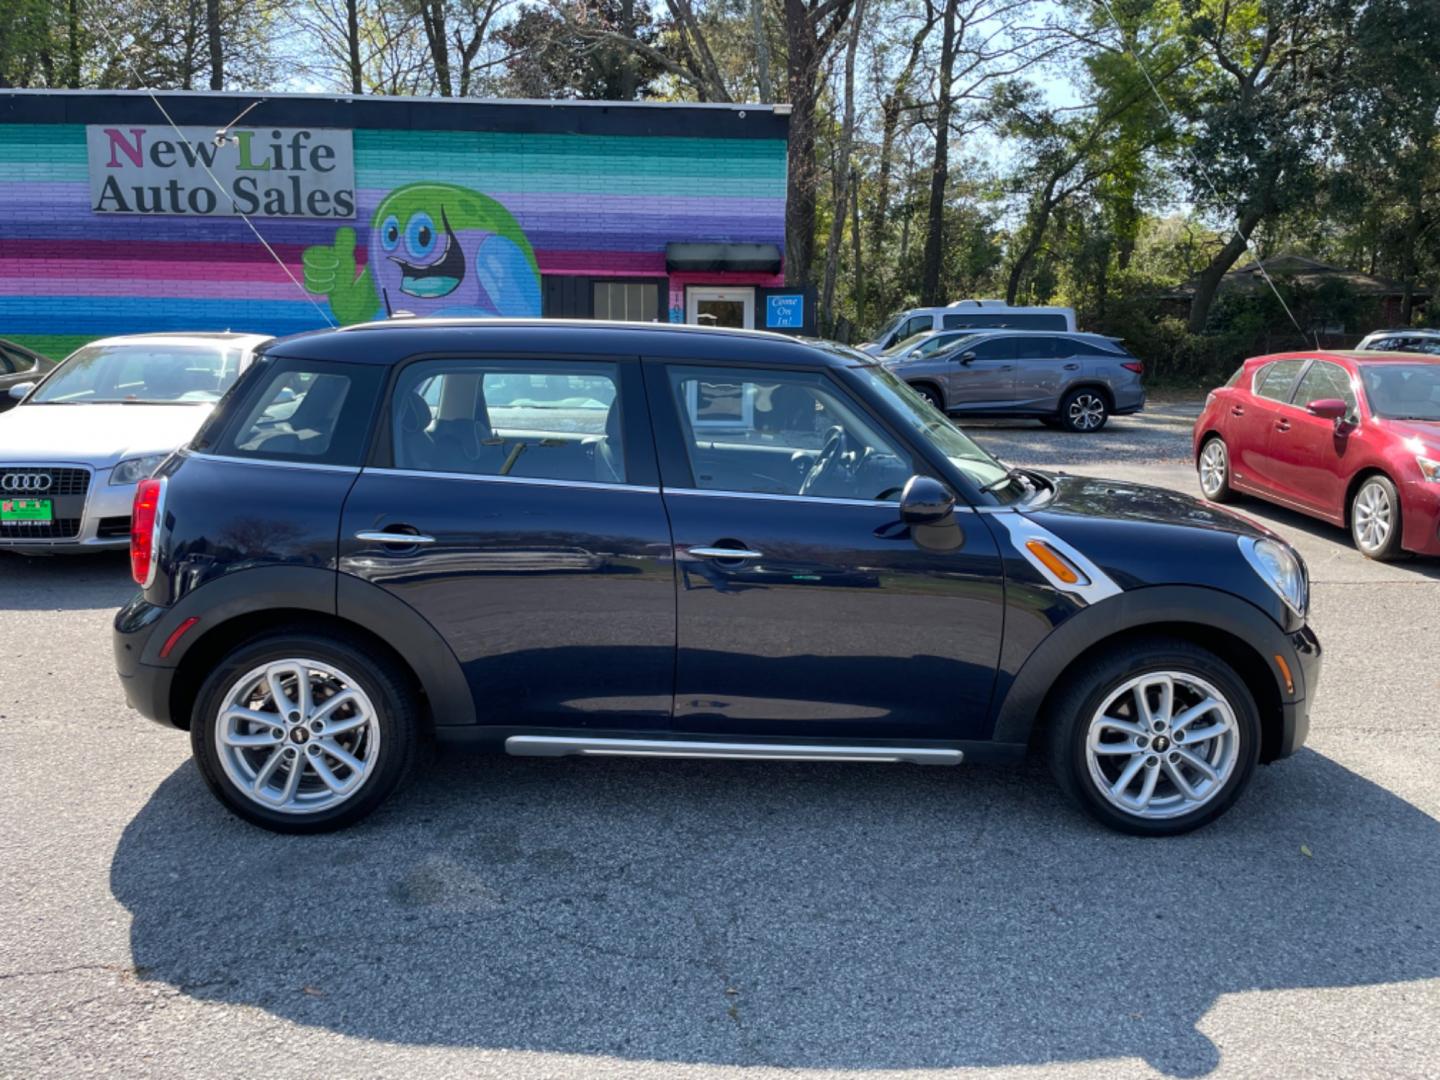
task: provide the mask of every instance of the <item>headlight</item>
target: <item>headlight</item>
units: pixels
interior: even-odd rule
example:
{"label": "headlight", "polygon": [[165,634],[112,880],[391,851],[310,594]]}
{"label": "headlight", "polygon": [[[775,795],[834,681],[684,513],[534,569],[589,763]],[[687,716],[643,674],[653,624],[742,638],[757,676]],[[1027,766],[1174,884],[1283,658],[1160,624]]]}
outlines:
{"label": "headlight", "polygon": [[1440,482],[1440,461],[1421,455],[1416,455],[1415,459],[1424,479],[1433,482]]}
{"label": "headlight", "polygon": [[1261,578],[1297,615],[1304,617],[1308,606],[1308,580],[1303,564],[1295,552],[1286,545],[1265,538],[1239,537],[1239,546],[1246,559]]}
{"label": "headlight", "polygon": [[164,453],[123,460],[115,466],[110,475],[109,485],[132,485],[150,475],[169,455]]}

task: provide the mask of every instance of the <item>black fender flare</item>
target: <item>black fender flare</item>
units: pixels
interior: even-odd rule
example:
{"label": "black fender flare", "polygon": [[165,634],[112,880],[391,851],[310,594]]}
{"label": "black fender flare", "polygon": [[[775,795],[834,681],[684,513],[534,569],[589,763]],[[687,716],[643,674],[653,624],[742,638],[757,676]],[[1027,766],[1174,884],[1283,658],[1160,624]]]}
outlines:
{"label": "black fender flare", "polygon": [[[1050,689],[1068,667],[1088,649],[1119,634],[1153,625],[1176,624],[1215,628],[1247,644],[1262,661],[1274,682],[1279,701],[1287,705],[1305,700],[1304,669],[1287,634],[1266,612],[1234,594],[1199,586],[1153,586],[1123,592],[1077,612],[1049,634],[1025,661],[996,707],[992,738],[997,743],[1028,744]],[[1294,680],[1294,693],[1288,692],[1272,659],[1277,654],[1284,657]]]}
{"label": "black fender flare", "polygon": [[[230,573],[192,590],[161,615],[146,641],[139,662],[150,667],[177,668],[208,637],[236,619],[273,610],[306,611],[354,625],[385,643],[409,666],[429,699],[436,725],[474,725],[477,721],[473,698],[458,659],[441,635],[415,609],[381,588],[332,569],[296,566],[265,566]],[[168,657],[159,658],[160,648],[192,616],[201,634],[184,633]]]}

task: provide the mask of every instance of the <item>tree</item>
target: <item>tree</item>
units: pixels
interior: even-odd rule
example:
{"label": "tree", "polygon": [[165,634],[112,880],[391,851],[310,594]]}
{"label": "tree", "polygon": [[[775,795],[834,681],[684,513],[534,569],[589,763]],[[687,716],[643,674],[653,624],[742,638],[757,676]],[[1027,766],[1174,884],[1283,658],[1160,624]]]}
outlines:
{"label": "tree", "polygon": [[836,161],[834,191],[834,210],[827,249],[820,309],[820,323],[828,329],[834,326],[834,297],[846,215],[853,195],[851,159],[855,128],[855,66],[860,34],[864,24],[866,0],[856,0],[846,43],[843,88],[844,104],[842,126]]}
{"label": "tree", "polygon": [[659,48],[660,30],[644,0],[569,0],[549,6],[523,6],[515,19],[495,34],[508,50],[502,89],[519,97],[630,100],[654,94],[654,83],[670,60]]}

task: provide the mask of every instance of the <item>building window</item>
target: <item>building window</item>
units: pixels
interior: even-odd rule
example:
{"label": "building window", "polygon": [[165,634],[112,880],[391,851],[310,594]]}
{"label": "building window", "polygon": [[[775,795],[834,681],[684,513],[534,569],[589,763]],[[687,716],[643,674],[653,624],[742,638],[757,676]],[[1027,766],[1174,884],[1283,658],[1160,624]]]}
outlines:
{"label": "building window", "polygon": [[603,320],[632,321],[655,321],[659,316],[659,284],[654,282],[638,282],[598,281],[593,284],[593,318]]}

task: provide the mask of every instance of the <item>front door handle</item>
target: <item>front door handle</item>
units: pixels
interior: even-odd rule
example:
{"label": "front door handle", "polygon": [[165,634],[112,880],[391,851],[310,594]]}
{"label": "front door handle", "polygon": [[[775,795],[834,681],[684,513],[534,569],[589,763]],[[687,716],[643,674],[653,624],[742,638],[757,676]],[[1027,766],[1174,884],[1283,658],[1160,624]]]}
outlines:
{"label": "front door handle", "polygon": [[1063,365],[1065,370],[1079,370],[1081,365],[1077,363],[1068,363]]}
{"label": "front door handle", "polygon": [[1289,432],[1291,425],[1287,418],[1276,421],[1276,430],[1280,432]]}
{"label": "front door handle", "polygon": [[693,547],[686,552],[691,556],[698,558],[721,559],[757,559],[762,557],[762,552],[741,548],[719,547]]}
{"label": "front door handle", "polygon": [[1243,407],[1237,405],[1231,408],[1231,415],[1239,417],[1244,415],[1244,411]]}
{"label": "front door handle", "polygon": [[437,542],[433,536],[420,534],[389,531],[381,531],[363,530],[355,533],[355,539],[364,542],[397,545],[427,545]]}

